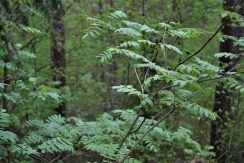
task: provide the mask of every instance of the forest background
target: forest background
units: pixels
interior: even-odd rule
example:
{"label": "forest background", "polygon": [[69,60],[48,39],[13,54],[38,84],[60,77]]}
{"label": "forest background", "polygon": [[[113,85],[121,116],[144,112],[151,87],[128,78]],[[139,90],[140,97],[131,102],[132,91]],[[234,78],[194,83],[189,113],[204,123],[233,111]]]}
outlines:
{"label": "forest background", "polygon": [[0,161],[4,163],[13,162],[163,162],[226,162],[240,163],[244,161],[243,94],[244,90],[243,77],[244,70],[243,63],[244,29],[243,25],[244,5],[243,0],[51,0],[0,0],[0,80],[1,100],[0,115]]}

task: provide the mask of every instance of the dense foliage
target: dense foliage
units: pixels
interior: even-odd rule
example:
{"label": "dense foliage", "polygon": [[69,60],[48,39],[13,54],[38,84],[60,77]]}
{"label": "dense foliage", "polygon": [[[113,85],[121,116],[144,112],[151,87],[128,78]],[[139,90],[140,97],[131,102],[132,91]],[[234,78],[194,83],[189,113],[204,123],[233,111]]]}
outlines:
{"label": "dense foliage", "polygon": [[[199,160],[209,162],[218,162],[225,154],[230,162],[241,162],[243,158],[244,131],[243,126],[243,99],[242,95],[244,91],[243,76],[243,62],[244,32],[237,36],[225,34],[223,20],[228,19],[236,28],[243,28],[243,16],[235,10],[244,9],[244,5],[237,1],[230,10],[222,7],[223,0],[211,1],[161,1],[157,0],[149,1],[143,0],[137,1],[129,0],[123,1],[52,0],[22,0],[18,1],[4,0],[1,3],[0,28],[1,88],[0,129],[0,162],[129,162],[183,162]],[[211,134],[216,121],[223,123],[221,130],[221,137],[217,142],[224,146],[225,152],[220,157],[216,151]],[[231,99],[229,110],[224,110],[224,106],[217,111],[213,109],[218,102],[219,89],[227,99]],[[229,52],[218,50],[218,45],[229,41],[230,39],[234,50]]]}

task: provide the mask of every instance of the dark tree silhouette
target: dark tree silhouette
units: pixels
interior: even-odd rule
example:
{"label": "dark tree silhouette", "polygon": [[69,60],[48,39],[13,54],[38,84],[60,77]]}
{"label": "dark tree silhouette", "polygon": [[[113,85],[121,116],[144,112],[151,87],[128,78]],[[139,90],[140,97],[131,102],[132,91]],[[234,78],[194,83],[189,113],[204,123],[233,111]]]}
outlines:
{"label": "dark tree silhouette", "polygon": [[[213,111],[217,113],[219,117],[217,120],[212,122],[211,129],[211,137],[210,142],[214,149],[216,156],[217,161],[223,163],[227,162],[227,153],[230,147],[225,146],[227,140],[225,135],[228,123],[231,118],[231,113],[232,101],[233,94],[231,89],[227,85],[226,81],[221,80],[217,84],[215,94],[215,98],[214,102]],[[232,36],[239,38],[244,36],[244,28],[239,26],[233,26],[233,21],[228,17],[224,17],[222,20],[223,27],[221,31],[223,35]],[[223,6],[226,11],[231,11],[236,10],[235,12],[239,13],[240,15],[244,15],[244,2],[242,1],[224,0]],[[238,62],[238,59],[232,58],[221,57],[219,60],[220,67],[225,71],[220,73],[225,73],[235,71],[235,68]],[[220,52],[234,53],[238,54],[240,51],[239,47],[234,45],[233,40],[229,39],[224,40],[226,41],[220,43]],[[238,8],[235,6],[241,6]]]}
{"label": "dark tree silhouette", "polygon": [[[53,0],[51,3],[51,22],[52,20],[51,27],[50,35],[51,43],[51,66],[53,82],[54,81],[60,82],[59,83],[56,87],[60,89],[66,85],[66,80],[65,69],[66,65],[65,54],[65,34],[64,23],[62,18],[65,14],[64,9],[62,2],[62,1],[57,0]],[[66,107],[66,104],[63,102],[55,109],[57,113],[64,116]]]}

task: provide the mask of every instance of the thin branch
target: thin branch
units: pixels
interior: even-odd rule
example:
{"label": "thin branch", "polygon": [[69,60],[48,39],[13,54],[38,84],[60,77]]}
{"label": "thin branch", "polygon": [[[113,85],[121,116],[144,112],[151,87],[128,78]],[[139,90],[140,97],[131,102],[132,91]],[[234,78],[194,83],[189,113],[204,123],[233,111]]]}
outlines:
{"label": "thin branch", "polygon": [[159,92],[167,83],[165,83],[167,82],[163,83],[153,95],[152,98],[156,96]]}
{"label": "thin branch", "polygon": [[[236,75],[244,74],[244,72],[235,72],[237,73],[227,74],[223,74],[223,75],[211,78],[205,78],[197,80],[196,82],[200,82],[198,83],[209,81],[216,80],[224,78],[227,78],[231,76]],[[176,85],[170,85],[166,87],[159,87],[161,88],[157,91],[159,92],[160,90],[164,90],[172,88],[179,86],[179,84],[174,84]],[[154,93],[153,98],[155,95]]]}
{"label": "thin branch", "polygon": [[142,84],[140,80],[135,66],[133,66],[134,68],[135,73],[139,84],[141,88],[142,94],[144,93],[144,89]]}
{"label": "thin branch", "polygon": [[164,120],[170,115],[174,112],[175,108],[175,106],[173,109],[164,116],[156,123],[150,128],[148,129],[146,133],[143,134],[141,138],[137,141],[128,153],[121,161],[115,161],[115,163],[118,163],[116,162],[120,163],[124,162],[135,149],[136,147],[145,137],[146,136],[156,127]]}
{"label": "thin branch", "polygon": [[131,134],[140,130],[140,129],[146,120],[145,116],[143,120],[141,123],[138,128],[132,131],[130,131],[130,135]]}
{"label": "thin branch", "polygon": [[165,111],[163,110],[162,110],[156,114],[151,120],[154,120]]}
{"label": "thin branch", "polygon": [[[224,24],[221,24],[220,26],[210,38],[204,43],[202,47],[190,56],[184,60],[180,62],[180,63],[175,66],[173,70],[176,70],[179,66],[183,64],[198,54],[208,45],[219,32],[224,26]],[[234,6],[232,11],[234,11],[240,0],[238,0]]]}
{"label": "thin branch", "polygon": [[24,45],[19,49],[21,50],[25,49],[27,47],[35,41],[36,41],[36,39],[40,36],[35,36],[37,37],[34,37],[28,41],[25,45]]}
{"label": "thin branch", "polygon": [[[163,49],[163,52],[165,63],[166,68],[168,69],[168,67],[167,60],[165,46]],[[164,45],[165,41],[165,37],[167,28],[165,27],[164,33],[163,36],[163,42],[162,42]]]}
{"label": "thin branch", "polygon": [[218,157],[215,161],[217,162],[219,160],[228,153],[230,152],[228,150],[226,151]]}
{"label": "thin branch", "polygon": [[243,72],[238,72],[229,74],[227,73],[221,75],[216,77],[210,78],[200,79],[196,81],[198,82],[203,82],[208,81],[215,80],[223,78],[226,78],[231,76],[236,75],[244,74],[244,70]]}
{"label": "thin branch", "polygon": [[[144,76],[143,86],[144,88],[145,81],[146,79],[150,68],[148,67]],[[151,60],[151,62],[152,62],[156,55],[157,49],[157,47],[155,47]]]}
{"label": "thin branch", "polygon": [[58,160],[63,154],[63,153],[62,151],[59,155],[51,160],[50,163],[52,163]]}
{"label": "thin branch", "polygon": [[66,8],[65,11],[66,14],[68,10],[72,7],[73,3],[72,1]]}
{"label": "thin branch", "polygon": [[88,153],[82,153],[80,154],[72,155],[68,155],[64,157],[64,158],[59,161],[62,162],[69,158],[70,157],[82,156]]}
{"label": "thin branch", "polygon": [[223,27],[224,25],[223,23],[215,32],[203,45],[202,47],[190,56],[177,64],[174,68],[173,70],[175,71],[178,67],[186,62],[201,52],[212,40],[219,32]]}
{"label": "thin branch", "polygon": [[139,112],[133,122],[126,134],[122,140],[119,145],[119,150],[121,148],[124,143],[131,133],[131,132],[135,126],[137,121],[138,121],[138,120],[140,116],[140,112]]}

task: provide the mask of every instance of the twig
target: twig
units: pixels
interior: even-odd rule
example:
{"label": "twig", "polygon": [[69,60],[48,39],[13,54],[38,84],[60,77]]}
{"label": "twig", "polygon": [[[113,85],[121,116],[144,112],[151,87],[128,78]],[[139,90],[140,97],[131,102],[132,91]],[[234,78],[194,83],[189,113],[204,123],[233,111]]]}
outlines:
{"label": "twig", "polygon": [[[184,60],[180,62],[180,63],[175,66],[173,70],[176,70],[179,66],[183,64],[189,60],[193,57],[200,53],[212,40],[219,32],[224,26],[224,24],[221,24],[220,26],[210,38],[204,43],[202,47],[190,56]],[[240,0],[238,0],[234,6],[232,11],[234,11],[236,7]]]}
{"label": "twig", "polygon": [[163,83],[153,95],[152,98],[156,96],[159,92],[167,83],[165,83],[167,82]]}
{"label": "twig", "polygon": [[67,13],[68,9],[69,10],[73,4],[72,1],[66,8],[64,12]]}
{"label": "twig", "polygon": [[130,131],[130,135],[131,134],[140,130],[140,129],[146,120],[145,116],[143,120],[141,123],[138,128],[132,131]]}
{"label": "twig", "polygon": [[[144,88],[145,81],[146,79],[150,68],[148,67],[144,76],[143,86]],[[156,55],[157,49],[157,47],[155,47],[154,50],[151,60],[151,62],[152,62]]]}
{"label": "twig", "polygon": [[175,66],[173,70],[175,71],[178,67],[186,62],[195,56],[203,50],[212,40],[218,33],[223,27],[224,25],[223,23],[215,32],[203,45],[202,47],[190,56],[184,60],[180,62]]}
{"label": "twig", "polygon": [[[216,80],[224,78],[227,78],[231,76],[236,75],[244,74],[244,72],[235,72],[237,73],[229,74],[224,74],[220,76],[211,78],[207,78],[203,79],[205,78],[197,80],[196,82],[200,82],[198,83],[209,81]],[[164,90],[172,88],[179,86],[179,84],[174,84],[176,85],[170,85],[166,87],[159,87],[161,88],[157,91],[159,92],[160,90]],[[153,98],[155,95],[154,93]]]}
{"label": "twig", "polygon": [[[165,61],[165,65],[168,70],[168,67],[167,60],[165,46],[163,49],[163,53]],[[165,43],[165,39],[166,31],[167,27],[165,25],[165,28],[163,36],[163,43],[162,41],[163,45]]]}
{"label": "twig", "polygon": [[39,36],[34,37],[30,40],[24,45],[19,49],[22,50],[27,47],[31,44],[32,44],[32,42],[36,40],[38,37]]}
{"label": "twig", "polygon": [[228,72],[216,77],[211,78],[201,79],[197,80],[197,82],[202,82],[214,80],[224,78],[231,77],[229,76],[244,74],[244,71],[242,72],[243,71],[239,72],[228,74]]}
{"label": "twig", "polygon": [[156,123],[150,128],[148,129],[146,133],[143,134],[141,138],[137,141],[128,153],[121,161],[115,161],[115,163],[118,163],[116,162],[120,163],[124,162],[135,149],[135,148],[144,138],[146,136],[156,127],[164,120],[170,115],[174,112],[175,108],[174,108],[164,116]]}
{"label": "twig", "polygon": [[59,155],[51,160],[50,163],[52,163],[58,160],[63,154],[63,153],[62,151]]}
{"label": "twig", "polygon": [[59,161],[62,162],[70,157],[81,156],[86,154],[88,153],[83,153],[79,154],[73,155],[69,155],[65,156],[62,160]]}
{"label": "twig", "polygon": [[139,84],[141,88],[142,94],[144,93],[144,88],[140,80],[136,69],[135,66],[133,66],[134,68],[135,73]]}
{"label": "twig", "polygon": [[162,110],[156,114],[151,120],[153,120],[157,118],[164,110]]}
{"label": "twig", "polygon": [[229,150],[226,151],[218,157],[215,161],[217,162],[219,160],[228,153],[229,153]]}
{"label": "twig", "polygon": [[119,145],[119,149],[120,149],[126,140],[129,136],[134,127],[135,127],[136,123],[138,120],[140,116],[140,112],[139,112],[133,122],[128,131],[122,140]]}

